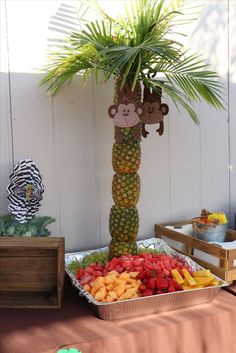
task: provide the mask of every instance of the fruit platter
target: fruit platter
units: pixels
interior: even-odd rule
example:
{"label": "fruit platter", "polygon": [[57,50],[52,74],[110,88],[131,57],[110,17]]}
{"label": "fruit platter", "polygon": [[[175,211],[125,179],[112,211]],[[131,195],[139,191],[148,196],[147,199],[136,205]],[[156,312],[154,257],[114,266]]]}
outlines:
{"label": "fruit platter", "polygon": [[109,260],[107,247],[96,250],[92,250],[75,253],[69,253],[65,254],[66,271],[75,287],[79,290],[79,294],[85,297],[96,311],[101,319],[108,320],[114,320],[177,309],[193,305],[202,304],[211,301],[218,293],[223,286],[227,286],[227,283],[214,275],[209,271],[203,268],[191,259],[177,252],[168,246],[163,240],[155,238],[149,239],[137,242],[139,252],[135,255],[125,255]]}

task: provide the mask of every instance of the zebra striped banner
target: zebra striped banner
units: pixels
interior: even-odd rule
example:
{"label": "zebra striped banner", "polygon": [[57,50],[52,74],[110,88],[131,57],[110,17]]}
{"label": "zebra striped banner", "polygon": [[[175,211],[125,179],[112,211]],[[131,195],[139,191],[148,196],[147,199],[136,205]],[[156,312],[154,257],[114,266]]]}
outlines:
{"label": "zebra striped banner", "polygon": [[42,182],[42,178],[38,168],[35,163],[32,159],[24,159],[19,162],[14,168],[13,172],[10,176],[10,182],[7,188],[9,204],[8,209],[11,213],[15,219],[21,223],[24,223],[33,218],[35,214],[39,209],[42,198],[42,194],[44,191],[44,187]]}

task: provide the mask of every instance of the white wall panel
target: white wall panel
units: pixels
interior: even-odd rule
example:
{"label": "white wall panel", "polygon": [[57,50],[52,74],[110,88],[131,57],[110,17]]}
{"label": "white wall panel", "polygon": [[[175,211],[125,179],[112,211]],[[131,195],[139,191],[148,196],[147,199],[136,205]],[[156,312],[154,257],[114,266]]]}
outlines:
{"label": "white wall panel", "polygon": [[11,121],[10,91],[9,87],[10,81],[9,72],[8,51],[7,28],[7,18],[5,8],[5,1],[0,1],[0,68],[0,215],[6,214],[8,205],[6,189],[9,179],[9,175],[12,171],[13,164],[12,157],[12,144]]}
{"label": "white wall panel", "polygon": [[230,202],[231,224],[235,225],[236,205],[236,35],[235,37],[236,29],[236,1],[229,1],[229,76],[228,74],[229,83],[229,122],[230,126],[229,130],[230,144],[229,143],[230,151],[229,171],[230,183]]}
{"label": "white wall panel", "polygon": [[[111,194],[112,169],[111,158],[113,138],[113,122],[108,118],[107,109],[113,100],[113,81],[98,87],[90,80],[87,87],[83,88],[81,80],[75,79],[70,86],[65,86],[53,99],[37,86],[40,76],[39,71],[45,60],[46,53],[50,45],[58,43],[51,38],[60,38],[77,25],[74,9],[75,1],[45,1],[7,0],[7,15],[5,11],[5,2],[0,0],[1,12],[1,69],[0,162],[0,213],[4,214],[8,210],[5,189],[13,163],[12,155],[16,163],[21,158],[32,157],[42,171],[45,187],[45,192],[40,214],[53,215],[58,221],[51,227],[53,234],[65,236],[67,250],[97,247],[109,243],[108,216],[113,202]],[[236,125],[235,121],[236,43],[235,39],[236,23],[236,1],[219,0],[203,1],[203,11],[198,21],[194,22],[184,29],[190,36],[188,43],[195,51],[202,52],[217,71],[226,88],[225,100],[228,101],[228,84],[229,88],[229,110],[219,113],[203,104],[197,106],[201,122],[200,127],[194,125],[184,112],[179,113],[169,101],[170,113],[165,119],[165,134],[160,138],[155,132],[156,126],[147,126],[151,134],[142,141],[142,161],[139,173],[141,177],[141,195],[138,207],[140,215],[139,239],[152,236],[154,223],[180,219],[196,216],[203,206],[213,210],[223,210],[231,215],[231,224],[235,213],[236,199],[235,173],[236,163]],[[109,1],[109,6],[114,9],[120,7],[122,2]],[[13,130],[11,130],[11,113]],[[6,18],[8,29],[6,33]],[[230,65],[228,74],[228,60]]]}
{"label": "white wall panel", "polygon": [[56,172],[57,188],[60,196],[59,197],[61,216],[61,230],[66,239],[68,249],[86,249],[100,246],[99,204],[98,199],[98,194],[99,186],[97,178],[98,171],[96,165],[96,151],[94,121],[95,120],[92,96],[92,84],[90,79],[84,88],[82,80],[75,79],[69,86],[65,86],[53,99],[53,113],[55,124],[54,128],[55,132],[55,144]]}
{"label": "white wall panel", "polygon": [[226,110],[220,112],[205,104],[200,104],[200,144],[201,148],[200,152],[201,168],[201,198],[202,206],[213,211],[221,210],[229,214],[229,134],[227,103],[228,97],[227,77],[228,65],[228,1],[221,0],[219,1],[210,1],[206,2],[199,21],[192,35],[192,41],[195,49],[204,54],[213,69],[218,72],[220,80],[224,86],[225,92],[225,106]]}

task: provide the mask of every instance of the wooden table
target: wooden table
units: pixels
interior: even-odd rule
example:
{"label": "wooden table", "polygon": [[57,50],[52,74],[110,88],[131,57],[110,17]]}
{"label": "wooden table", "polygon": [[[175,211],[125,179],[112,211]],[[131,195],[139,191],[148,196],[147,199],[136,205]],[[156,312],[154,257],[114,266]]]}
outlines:
{"label": "wooden table", "polygon": [[231,285],[225,288],[225,290],[232,294],[232,295],[236,296],[236,281],[234,281]]}
{"label": "wooden table", "polygon": [[0,353],[56,353],[61,346],[79,348],[84,353],[157,353],[161,352],[170,353],[236,353],[235,337],[236,317],[236,297],[223,290],[219,294],[212,303],[197,306],[172,312],[165,313],[112,322],[99,320],[93,312],[87,302],[79,297],[78,291],[67,284],[62,309],[0,309]]}

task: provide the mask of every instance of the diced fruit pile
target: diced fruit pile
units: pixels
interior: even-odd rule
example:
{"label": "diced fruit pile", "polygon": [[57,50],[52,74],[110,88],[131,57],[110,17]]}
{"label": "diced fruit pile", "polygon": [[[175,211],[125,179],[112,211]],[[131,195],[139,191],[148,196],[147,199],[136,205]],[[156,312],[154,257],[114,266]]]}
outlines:
{"label": "diced fruit pile", "polygon": [[[74,272],[77,279],[86,291],[88,291],[97,301],[106,302],[110,302],[133,298],[173,292],[197,288],[202,288],[206,286],[211,286],[219,284],[209,270],[205,270],[194,272],[183,259],[162,253],[151,253],[145,252],[138,255],[128,255],[117,258],[113,258],[111,261],[105,260],[105,253],[102,254],[104,262],[98,260],[102,258],[97,253],[86,256],[82,263],[74,262],[70,263],[70,269]],[[88,265],[84,266],[86,262]]]}
{"label": "diced fruit pile", "polygon": [[139,297],[139,286],[141,285],[141,281],[137,279],[138,272],[132,272],[128,273],[126,272],[120,273],[116,271],[110,271],[107,275],[103,277],[99,277],[93,282],[84,285],[84,289],[88,291],[97,301],[102,302],[110,302],[135,298]]}

